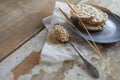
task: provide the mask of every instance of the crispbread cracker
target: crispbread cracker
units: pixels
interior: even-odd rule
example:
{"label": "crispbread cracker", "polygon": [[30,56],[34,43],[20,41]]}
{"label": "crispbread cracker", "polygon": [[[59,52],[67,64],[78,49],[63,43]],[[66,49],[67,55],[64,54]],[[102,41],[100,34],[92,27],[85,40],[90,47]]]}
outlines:
{"label": "crispbread cracker", "polygon": [[85,4],[81,4],[77,5],[73,6],[73,7],[77,14],[76,14],[71,11],[72,16],[79,18],[85,23],[92,24],[90,25],[97,26],[101,24],[105,23],[105,22],[108,18],[108,17],[107,13],[106,13],[99,9],[91,5]]}
{"label": "crispbread cracker", "polygon": [[[84,22],[85,27],[90,31],[99,31],[104,29],[105,27],[105,23],[100,24],[98,25],[97,26],[85,23]],[[85,29],[81,22],[79,20],[78,24],[79,24],[81,28]]]}

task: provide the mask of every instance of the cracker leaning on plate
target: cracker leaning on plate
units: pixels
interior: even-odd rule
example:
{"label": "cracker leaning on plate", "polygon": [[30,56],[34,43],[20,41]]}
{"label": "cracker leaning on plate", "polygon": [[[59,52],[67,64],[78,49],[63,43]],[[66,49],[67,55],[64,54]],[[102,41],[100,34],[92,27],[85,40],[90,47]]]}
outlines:
{"label": "cracker leaning on plate", "polygon": [[72,17],[77,18],[78,18],[78,23],[80,26],[80,27],[84,29],[83,25],[81,24],[80,19],[81,19],[83,23],[84,23],[88,30],[92,31],[96,31],[103,30],[105,26],[105,23],[108,18],[108,17],[107,13],[106,13],[99,9],[91,5],[87,4],[77,4],[79,5],[74,5],[73,8],[74,9],[76,13],[74,13],[71,9],[71,13]]}

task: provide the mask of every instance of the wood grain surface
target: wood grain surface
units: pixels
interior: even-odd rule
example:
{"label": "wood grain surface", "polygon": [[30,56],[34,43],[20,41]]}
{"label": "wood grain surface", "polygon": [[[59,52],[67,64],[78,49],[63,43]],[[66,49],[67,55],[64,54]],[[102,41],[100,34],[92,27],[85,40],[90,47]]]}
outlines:
{"label": "wood grain surface", "polygon": [[[14,51],[21,46],[27,41],[42,30],[44,27],[41,21],[43,18],[51,14],[54,6],[54,1],[50,0],[46,1],[42,0],[11,0],[0,0],[0,61],[2,61],[4,59]],[[51,6],[47,6],[50,2],[51,4]]]}
{"label": "wood grain surface", "polygon": [[31,80],[64,80],[65,76],[65,74],[63,73],[65,73],[71,69],[73,68],[74,62],[75,61],[64,61],[62,66],[58,69],[58,71],[50,73],[45,72],[44,70],[40,70],[40,73],[32,76]]}
{"label": "wood grain surface", "polygon": [[[33,51],[29,56],[24,59],[26,60],[24,60],[12,70],[12,72],[14,76],[14,80],[16,80],[22,75],[24,75],[28,73],[32,73],[30,72],[33,67],[38,64],[39,64],[40,58],[41,60],[40,56],[40,52],[37,52]],[[73,60],[69,61],[65,61],[62,66],[61,66],[57,72],[49,73],[44,72],[46,71],[40,70],[40,73],[36,75],[33,75],[31,79],[32,80],[63,80],[65,76],[64,77],[64,73],[68,71],[68,70],[73,68],[74,61]]]}
{"label": "wood grain surface", "polygon": [[12,70],[12,71],[14,75],[14,80],[18,80],[16,79],[21,75],[23,75],[29,72],[33,67],[39,63],[40,59],[40,52],[34,52],[36,51],[32,52],[28,57],[25,58],[27,59],[24,60]]}
{"label": "wood grain surface", "polygon": [[[4,59],[21,46],[35,35],[41,31],[44,27],[41,21],[43,18],[47,16],[52,14],[54,7],[55,1],[57,0],[0,0],[0,62]],[[80,0],[69,0],[71,1],[69,2],[76,3]],[[60,0],[58,1],[62,1],[64,0]]]}

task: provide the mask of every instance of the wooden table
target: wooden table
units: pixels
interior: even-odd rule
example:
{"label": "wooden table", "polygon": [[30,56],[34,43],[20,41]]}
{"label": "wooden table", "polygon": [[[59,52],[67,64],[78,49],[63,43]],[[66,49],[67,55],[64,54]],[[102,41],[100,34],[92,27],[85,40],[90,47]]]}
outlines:
{"label": "wooden table", "polygon": [[[52,13],[52,9],[54,5],[54,1],[50,0],[46,1],[42,0],[35,0],[37,1],[29,0],[1,0],[0,3],[0,61],[2,61],[4,59],[21,46],[34,36],[41,31],[44,27],[41,21],[43,18],[51,14]],[[45,6],[49,3],[51,3],[51,6]]]}
{"label": "wooden table", "polygon": [[[0,80],[17,80],[20,76],[25,74],[29,74],[31,70],[35,65],[39,64],[41,58],[40,54],[41,55],[40,51],[41,51],[45,41],[47,35],[47,31],[41,21],[44,17],[51,15],[53,11],[55,2],[57,0],[0,0]],[[72,69],[74,62],[72,61],[65,61],[62,66],[58,69],[58,71],[51,74],[44,71],[41,71],[40,74],[34,75],[32,76],[31,80],[44,80],[46,79],[42,78],[47,75],[47,79],[45,80],[50,80],[50,79],[55,80],[63,80],[65,76],[63,75],[65,71]],[[114,46],[116,51],[115,54],[120,52],[118,51],[117,51],[120,47],[120,43],[117,45],[115,44],[111,46],[108,45],[104,45],[103,48],[102,52],[106,52]],[[68,0],[72,3],[78,3],[79,0]],[[11,79],[10,75],[11,76],[13,76],[13,79]],[[104,4],[103,0],[102,2],[101,0],[102,4]],[[108,6],[110,6],[110,4],[107,3]],[[103,54],[106,56],[107,56],[107,54]],[[118,56],[116,55],[116,57],[120,57]],[[111,3],[110,0],[109,3]],[[114,1],[116,0],[111,0]],[[59,0],[61,1],[63,0]],[[52,74],[52,78],[51,76]]]}
{"label": "wooden table", "polygon": [[[12,72],[14,75],[14,80],[18,80],[16,79],[21,75],[29,72],[34,65],[38,64],[38,63],[40,59],[40,50],[41,50],[44,43],[45,39],[47,35],[47,31],[44,27],[41,20],[45,17],[51,15],[53,11],[55,0],[0,0],[0,80],[3,77],[12,70]],[[75,3],[80,0],[73,0],[75,1],[70,0],[70,2]],[[34,80],[36,80],[35,78]]]}

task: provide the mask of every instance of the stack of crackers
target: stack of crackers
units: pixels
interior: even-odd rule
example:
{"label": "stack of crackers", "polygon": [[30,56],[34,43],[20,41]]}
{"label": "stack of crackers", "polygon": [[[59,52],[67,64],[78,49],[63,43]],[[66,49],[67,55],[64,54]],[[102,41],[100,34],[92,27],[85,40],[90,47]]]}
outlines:
{"label": "stack of crackers", "polygon": [[[91,5],[87,4],[80,4],[78,5],[74,5],[73,8],[75,11],[76,12],[71,11],[71,15],[74,17],[77,17],[78,19],[78,23],[80,26],[81,27],[84,29],[84,26],[82,24],[83,22],[84,24],[88,30],[92,31],[96,31],[103,30],[105,26],[105,23],[108,18],[108,17],[107,13],[106,13],[99,9]],[[82,23],[81,22],[82,20]]]}

